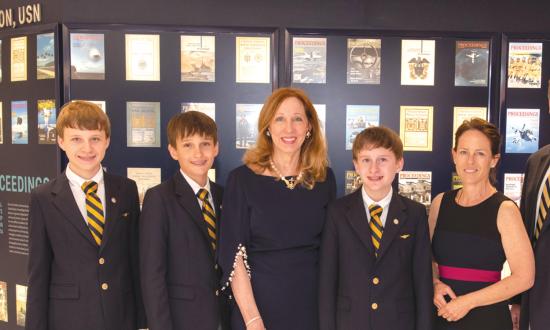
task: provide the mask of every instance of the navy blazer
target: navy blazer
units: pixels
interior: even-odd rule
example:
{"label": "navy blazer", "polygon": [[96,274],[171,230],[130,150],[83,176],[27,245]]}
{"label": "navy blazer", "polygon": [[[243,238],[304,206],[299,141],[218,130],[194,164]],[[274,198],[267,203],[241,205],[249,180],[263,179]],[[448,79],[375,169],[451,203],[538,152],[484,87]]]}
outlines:
{"label": "navy blazer", "polygon": [[65,174],[35,189],[31,194],[29,221],[29,240],[30,248],[28,268],[28,288],[26,329],[85,330],[133,330],[146,327],[145,317],[139,288],[138,255],[138,229],[139,207],[137,188],[134,181],[104,172],[106,207],[106,220],[103,238],[100,246],[95,242],[76,203]]}
{"label": "navy blazer", "polygon": [[[530,330],[541,330],[549,328],[548,313],[550,310],[550,222],[548,218],[544,224],[538,240],[534,245],[535,262],[536,268],[535,281],[533,287],[528,291],[522,295],[521,300],[522,304],[520,316],[520,329],[524,330],[528,330],[530,325]],[[538,192],[550,164],[550,145],[547,145],[529,157],[526,167],[521,199],[520,205],[520,209],[526,228],[528,234],[532,242],[534,242],[534,229],[537,216],[536,211],[537,203],[539,198]]]}
{"label": "navy blazer", "polygon": [[[191,187],[179,171],[172,178],[148,190],[145,196],[140,223],[140,263],[143,295],[150,330],[216,330],[221,323],[222,303],[217,290],[219,286],[220,273],[217,266],[199,203]],[[220,185],[210,182],[211,190],[219,228],[220,208],[223,191]]]}
{"label": "navy blazer", "polygon": [[320,268],[319,310],[321,330],[352,330],[356,329],[375,330],[428,330],[432,329],[433,311],[433,291],[430,244],[426,211],[423,205],[401,196],[394,192],[390,203],[378,257],[375,257],[368,220],[360,188],[355,192],[332,203],[329,208],[321,245]]}

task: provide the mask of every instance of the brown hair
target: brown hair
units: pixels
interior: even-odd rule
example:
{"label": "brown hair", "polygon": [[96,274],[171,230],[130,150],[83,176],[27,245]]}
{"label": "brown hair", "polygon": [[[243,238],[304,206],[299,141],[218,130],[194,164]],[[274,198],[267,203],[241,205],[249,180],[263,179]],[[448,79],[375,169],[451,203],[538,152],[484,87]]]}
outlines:
{"label": "brown hair", "polygon": [[[485,120],[480,118],[475,117],[469,120],[465,120],[458,128],[455,133],[455,145],[453,149],[456,152],[459,140],[460,137],[467,131],[472,130],[476,130],[482,133],[488,139],[490,143],[490,147],[492,156],[500,154],[501,144],[501,137],[497,127],[493,124]],[[492,168],[491,167],[489,176],[490,180],[493,185],[496,183],[496,166]]]}
{"label": "brown hair", "polygon": [[176,140],[198,134],[208,138],[212,138],[215,145],[218,141],[217,136],[217,126],[213,119],[204,113],[197,111],[186,111],[188,112],[179,113],[173,116],[169,121],[167,128],[167,136],[169,144],[175,149],[178,141]]}
{"label": "brown hair", "polygon": [[273,92],[268,98],[263,106],[258,119],[258,136],[255,147],[247,151],[243,157],[243,162],[254,171],[259,174],[270,168],[270,162],[273,151],[273,143],[270,137],[266,135],[268,128],[280,105],[288,98],[294,97],[300,101],[304,107],[306,116],[311,127],[311,136],[304,141],[301,147],[299,166],[303,174],[303,178],[302,185],[308,189],[313,189],[316,182],[321,182],[325,180],[328,166],[327,151],[325,140],[322,134],[316,110],[303,90],[292,88],[280,88]]}
{"label": "brown hair", "polygon": [[66,128],[71,128],[89,130],[97,130],[104,131],[108,139],[111,134],[111,126],[109,118],[99,106],[90,102],[78,100],[74,100],[67,103],[63,106],[57,120],[56,127],[57,133],[59,137],[63,138],[64,130]]}
{"label": "brown hair", "polygon": [[356,137],[353,143],[352,150],[352,155],[354,160],[357,160],[357,157],[360,151],[365,148],[379,148],[379,147],[390,150],[393,152],[397,160],[403,159],[403,144],[398,134],[389,128],[382,126],[372,126],[374,127],[369,127],[360,132]]}

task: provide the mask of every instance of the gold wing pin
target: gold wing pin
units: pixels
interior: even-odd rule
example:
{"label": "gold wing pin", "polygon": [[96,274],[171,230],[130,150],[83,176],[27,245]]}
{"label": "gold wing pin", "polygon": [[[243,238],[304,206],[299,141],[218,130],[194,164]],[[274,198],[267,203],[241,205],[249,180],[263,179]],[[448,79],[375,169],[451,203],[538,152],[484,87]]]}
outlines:
{"label": "gold wing pin", "polygon": [[404,235],[400,235],[400,236],[402,239],[406,239],[410,237],[410,234],[402,234]]}

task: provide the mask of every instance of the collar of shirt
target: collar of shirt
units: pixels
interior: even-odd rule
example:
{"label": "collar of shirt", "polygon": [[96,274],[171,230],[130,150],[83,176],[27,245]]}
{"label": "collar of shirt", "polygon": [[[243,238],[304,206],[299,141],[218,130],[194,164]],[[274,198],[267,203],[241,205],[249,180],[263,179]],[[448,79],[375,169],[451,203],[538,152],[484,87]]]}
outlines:
{"label": "collar of shirt", "polygon": [[105,195],[104,174],[102,165],[96,174],[89,180],[85,179],[81,177],[71,170],[69,164],[66,168],[65,173],[69,182],[70,188],[80,212],[87,223],[86,198],[85,194],[82,189],[82,184],[87,181],[94,181],[98,184],[98,188],[97,195],[100,199],[102,203],[104,214],[106,219],[107,217],[106,200]]}
{"label": "collar of shirt", "polygon": [[[209,192],[208,197],[209,202],[212,206],[214,205],[213,200],[213,198],[210,187],[210,182],[208,178],[206,181],[206,186],[202,187],[200,185],[190,177],[187,175],[180,169],[180,172],[186,181],[190,186],[192,189],[195,196],[197,196],[198,190],[202,189],[200,188],[205,189]],[[199,205],[202,209],[202,201],[197,197],[197,201],[199,202]],[[215,212],[215,207],[214,210]]]}
{"label": "collar of shirt", "polygon": [[390,189],[387,195],[379,201],[375,201],[371,198],[370,197],[363,188],[361,188],[363,201],[367,215],[367,217],[370,222],[370,213],[368,207],[372,204],[376,204],[382,207],[383,211],[381,217],[382,224],[385,226],[387,216],[389,207],[393,193],[393,189],[391,186]]}

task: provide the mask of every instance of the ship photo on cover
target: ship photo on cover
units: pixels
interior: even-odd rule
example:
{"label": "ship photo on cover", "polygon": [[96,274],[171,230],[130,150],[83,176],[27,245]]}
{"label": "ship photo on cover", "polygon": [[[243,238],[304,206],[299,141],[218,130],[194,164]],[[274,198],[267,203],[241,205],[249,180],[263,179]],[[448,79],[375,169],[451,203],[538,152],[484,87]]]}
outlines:
{"label": "ship photo on cover", "polygon": [[356,136],[366,128],[374,126],[379,126],[380,122],[380,105],[346,105],[346,150],[351,150]]}
{"label": "ship photo on cover", "polygon": [[431,195],[432,175],[432,171],[401,171],[398,175],[398,193],[403,196],[418,202],[424,204],[429,214],[429,210],[431,203]]}
{"label": "ship photo on cover", "polygon": [[41,34],[37,35],[37,80],[46,79],[55,79],[55,46],[54,33],[48,33],[46,34]]}
{"label": "ship photo on cover", "polygon": [[196,82],[215,82],[215,36],[201,35],[181,35],[181,48],[180,52],[181,62],[181,81]]}
{"label": "ship photo on cover", "polygon": [[487,86],[488,82],[489,58],[489,41],[456,41],[455,58],[455,86]]}
{"label": "ship photo on cover", "polygon": [[541,88],[542,57],[542,53],[543,43],[532,43],[512,42],[509,44],[508,63],[508,88]]}
{"label": "ship photo on cover", "polygon": [[309,83],[322,84],[326,83],[326,56],[327,38],[298,37],[293,37],[292,74],[292,83]]}

